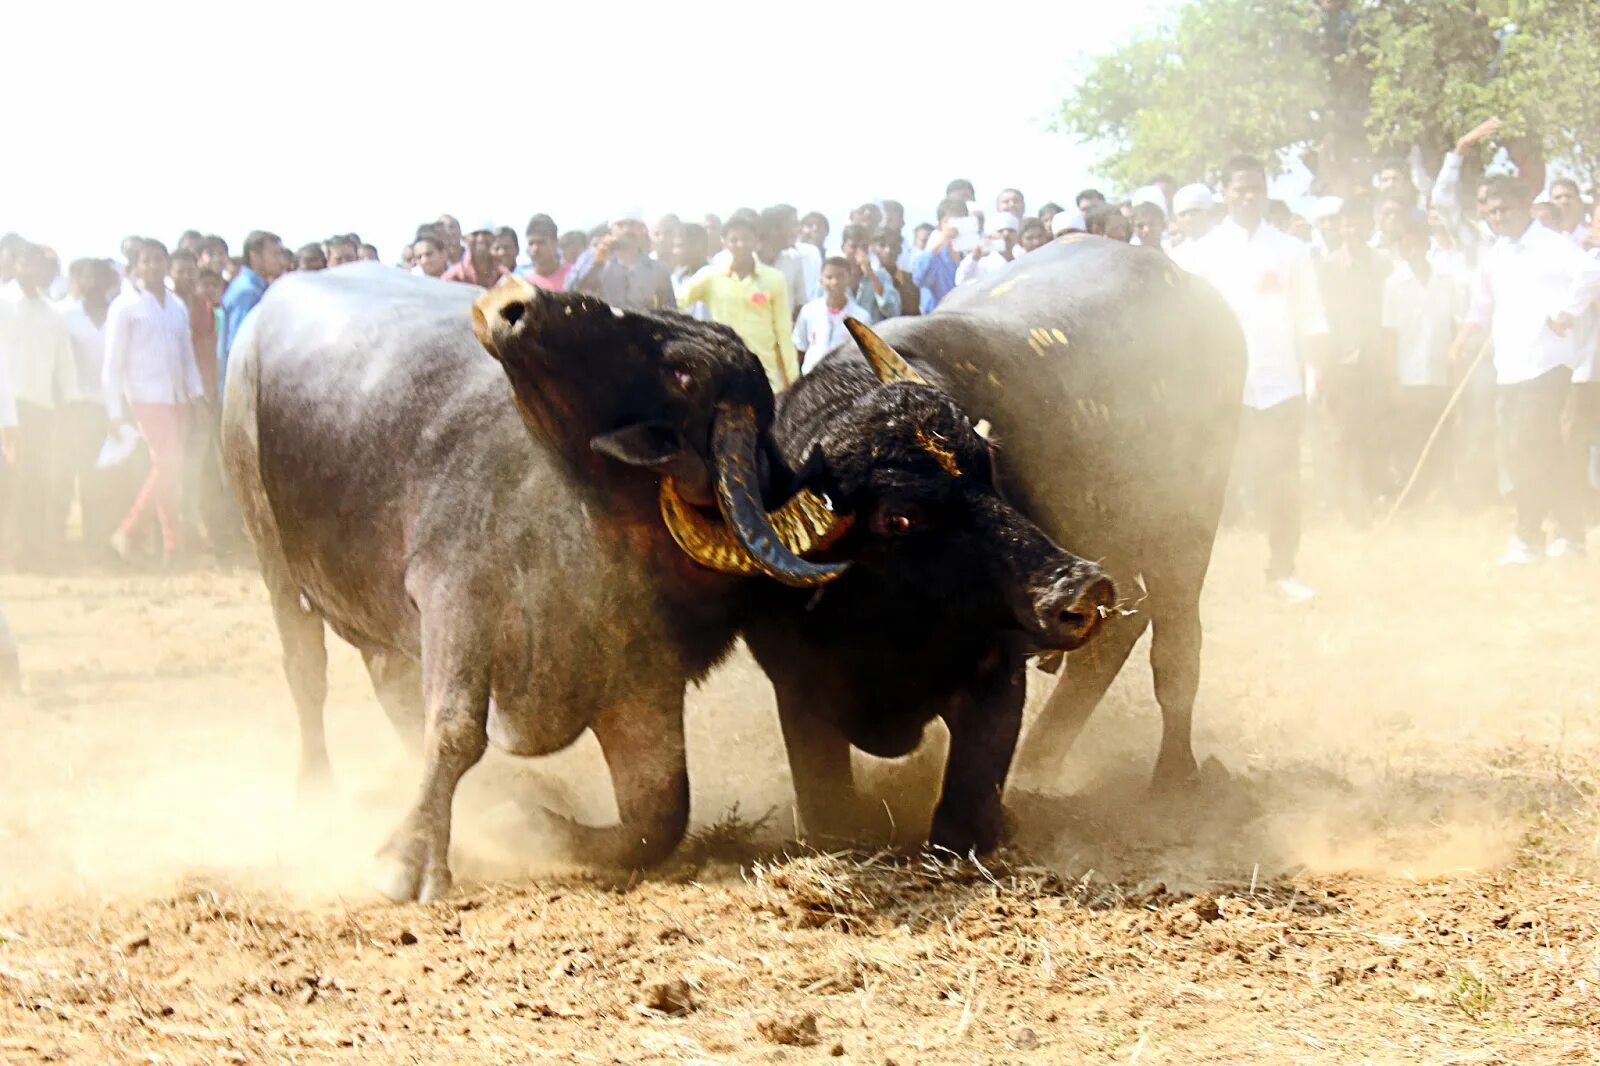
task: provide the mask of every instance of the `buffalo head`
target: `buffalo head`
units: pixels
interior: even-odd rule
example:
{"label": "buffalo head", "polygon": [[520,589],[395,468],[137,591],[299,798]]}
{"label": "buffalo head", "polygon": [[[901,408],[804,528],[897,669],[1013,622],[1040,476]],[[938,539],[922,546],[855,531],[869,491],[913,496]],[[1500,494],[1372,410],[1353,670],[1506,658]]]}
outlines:
{"label": "buffalo head", "polygon": [[814,586],[840,576],[843,564],[808,562],[800,556],[828,541],[832,516],[813,495],[797,495],[785,508],[770,516],[760,504],[773,399],[761,365],[730,329],[679,316],[629,313],[584,295],[546,292],[518,279],[509,279],[479,298],[473,308],[473,331],[484,348],[502,364],[525,422],[586,476],[599,481],[610,476],[612,462],[650,473],[659,484],[659,506],[668,530],[690,557],[714,569],[770,576],[788,585]]}
{"label": "buffalo head", "polygon": [[849,322],[866,362],[831,359],[783,397],[773,437],[794,472],[790,488],[826,498],[847,529],[815,558],[850,562],[851,572],[816,595],[797,623],[801,642],[818,651],[829,675],[822,701],[836,724],[858,747],[883,757],[903,754],[917,743],[927,719],[942,712],[951,695],[1014,673],[1027,653],[1076,649],[1094,634],[1113,601],[1113,587],[1097,566],[1062,549],[1002,498],[997,488],[989,442],[950,396],[918,375],[903,358],[862,324]]}

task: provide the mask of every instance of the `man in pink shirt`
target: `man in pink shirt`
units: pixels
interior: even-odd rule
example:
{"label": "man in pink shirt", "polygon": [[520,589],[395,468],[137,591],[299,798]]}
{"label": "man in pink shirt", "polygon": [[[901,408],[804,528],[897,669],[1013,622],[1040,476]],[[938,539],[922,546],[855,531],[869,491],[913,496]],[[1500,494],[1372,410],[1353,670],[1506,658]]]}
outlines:
{"label": "man in pink shirt", "polygon": [[563,291],[572,266],[571,261],[563,262],[559,253],[558,228],[551,217],[543,213],[532,216],[525,229],[526,249],[531,265],[523,277],[536,287],[549,291]]}
{"label": "man in pink shirt", "polygon": [[205,394],[193,351],[189,319],[183,300],[166,289],[169,255],[159,240],[142,240],[129,276],[132,282],[109,307],[105,328],[106,348],[103,381],[108,419],[113,426],[129,423],[129,410],[149,448],[152,467],[135,503],[111,537],[111,548],[124,559],[130,558],[130,539],[146,524],[153,508],[162,532],[164,561],[172,564],[182,545],[179,499],[184,473],[185,426],[190,405],[202,402]]}

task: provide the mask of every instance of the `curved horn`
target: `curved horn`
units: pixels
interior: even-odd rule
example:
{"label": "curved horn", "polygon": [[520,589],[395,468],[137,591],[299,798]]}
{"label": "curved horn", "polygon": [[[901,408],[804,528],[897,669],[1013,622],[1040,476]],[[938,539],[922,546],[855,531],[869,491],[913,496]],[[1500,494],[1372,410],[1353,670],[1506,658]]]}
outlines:
{"label": "curved horn", "polygon": [[717,474],[716,494],[722,515],[737,543],[763,573],[795,588],[821,585],[842,575],[849,564],[817,564],[806,562],[784,544],[761,502],[757,469],[757,425],[754,410],[748,405],[720,406],[713,424],[712,450]]}
{"label": "curved horn", "polygon": [[862,322],[852,317],[845,317],[845,325],[879,378],[883,383],[906,382],[918,384],[927,384],[926,380],[914,371],[906,360]]}
{"label": "curved horn", "polygon": [[[730,573],[754,575],[765,573],[743,548],[726,524],[710,520],[682,497],[672,479],[668,477],[661,482],[660,505],[664,523],[680,548],[694,561],[710,569]],[[786,548],[797,556],[827,548],[846,532],[852,523],[851,517],[835,515],[818,496],[809,490],[803,490],[776,511],[769,513],[769,521]]]}

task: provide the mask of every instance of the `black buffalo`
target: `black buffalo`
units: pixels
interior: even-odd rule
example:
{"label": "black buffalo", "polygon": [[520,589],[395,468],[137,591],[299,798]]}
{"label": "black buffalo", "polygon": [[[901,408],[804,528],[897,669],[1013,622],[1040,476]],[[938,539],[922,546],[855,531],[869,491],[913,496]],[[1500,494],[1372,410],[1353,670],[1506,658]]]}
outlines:
{"label": "black buffalo", "polygon": [[748,646],[774,683],[802,819],[814,834],[854,836],[862,826],[850,784],[850,745],[884,758],[913,751],[933,717],[942,718],[950,731],[950,748],[929,842],[959,851],[992,848],[1003,833],[1001,796],[1022,720],[1025,659],[1034,652],[1080,648],[1099,628],[1113,605],[1113,587],[1098,566],[1060,548],[998,492],[992,447],[957,402],[864,326],[850,322],[860,353],[835,353],[779,398],[772,436],[797,488],[825,496],[849,527],[820,557],[852,560],[849,572],[815,594],[798,594],[770,585],[751,590],[756,605],[743,629]]}
{"label": "black buffalo", "polygon": [[[543,293],[519,282],[488,292],[363,265],[283,280],[264,297],[232,354],[223,421],[223,451],[269,590],[301,726],[303,783],[326,779],[324,622],[362,652],[381,702],[403,736],[422,735],[422,783],[415,804],[381,853],[380,888],[393,899],[435,898],[447,891],[451,805],[458,778],[480,758],[488,741],[522,756],[554,752],[592,727],[612,774],[621,824],[606,830],[569,826],[575,851],[597,861],[646,865],[667,855],[683,835],[690,809],[681,712],[686,683],[703,675],[731,646],[741,579],[694,563],[674,544],[661,519],[658,482],[670,478],[679,500],[719,501],[735,533],[721,550],[749,570],[803,586],[837,576],[837,569],[805,563],[780,542],[754,494],[773,402],[761,367],[731,331],[682,318],[623,313],[591,298]],[[791,506],[785,526],[806,524]]]}
{"label": "black buffalo", "polygon": [[[1068,667],[1022,747],[1018,769],[1041,773],[1055,769],[1146,627],[1153,627],[1151,659],[1164,730],[1153,779],[1158,788],[1181,788],[1198,777],[1190,736],[1202,636],[1198,604],[1217,529],[1237,433],[1245,360],[1241,328],[1218,294],[1156,252],[1098,238],[1064,239],[1031,253],[995,279],[960,287],[930,316],[889,320],[878,338],[973,417],[991,424],[999,485],[1030,523],[1008,511],[1022,555],[1047,536],[1096,563],[1114,580],[1129,611],[1113,611],[1091,649],[1070,655]],[[914,537],[884,559],[841,541],[858,563],[807,611],[770,611],[746,625],[746,640],[773,681],[802,816],[814,831],[854,835],[874,813],[861,808],[852,786],[848,745],[886,756],[910,749],[934,713],[950,725],[951,764],[970,768],[946,779],[932,829],[932,840],[958,849],[992,846],[1000,828],[999,795],[1021,720],[1024,644],[1008,642],[995,625],[950,625],[953,614],[977,609],[966,570],[946,571],[917,554]],[[832,392],[831,376],[860,377],[860,341],[831,354],[779,402],[774,434],[787,461],[804,469],[814,439],[812,386]],[[803,481],[831,493],[852,491],[861,443],[822,435],[825,475]],[[917,501],[919,514],[940,521],[943,514]],[[985,493],[992,491],[986,459],[980,469]],[[779,590],[763,590],[770,600],[795,599]]]}

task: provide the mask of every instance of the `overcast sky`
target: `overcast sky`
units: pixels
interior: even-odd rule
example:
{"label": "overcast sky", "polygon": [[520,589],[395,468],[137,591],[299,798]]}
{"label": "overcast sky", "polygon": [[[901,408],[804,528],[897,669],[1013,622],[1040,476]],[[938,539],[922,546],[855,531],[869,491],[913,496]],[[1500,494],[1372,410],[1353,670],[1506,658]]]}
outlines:
{"label": "overcast sky", "polygon": [[250,227],[275,229],[292,245],[355,229],[391,260],[417,223],[451,211],[469,227],[485,219],[521,228],[533,211],[547,211],[563,226],[592,224],[627,206],[692,215],[785,201],[838,219],[864,198],[901,198],[914,221],[930,214],[950,177],[969,176],[987,204],[1005,184],[1022,187],[1030,204],[1066,200],[1089,181],[1093,153],[1047,126],[1078,65],[1077,39],[1099,48],[1157,18],[1175,0],[1126,0],[1113,10],[1087,0],[1017,0],[1000,8],[915,2],[761,5],[723,0],[635,7],[607,2],[397,5],[327,0],[248,4],[92,2],[40,4],[2,14],[9,84],[50,89],[12,102],[0,124],[0,225],[73,255],[114,254],[121,235],[144,232],[171,241],[186,226],[222,233],[234,246]]}

